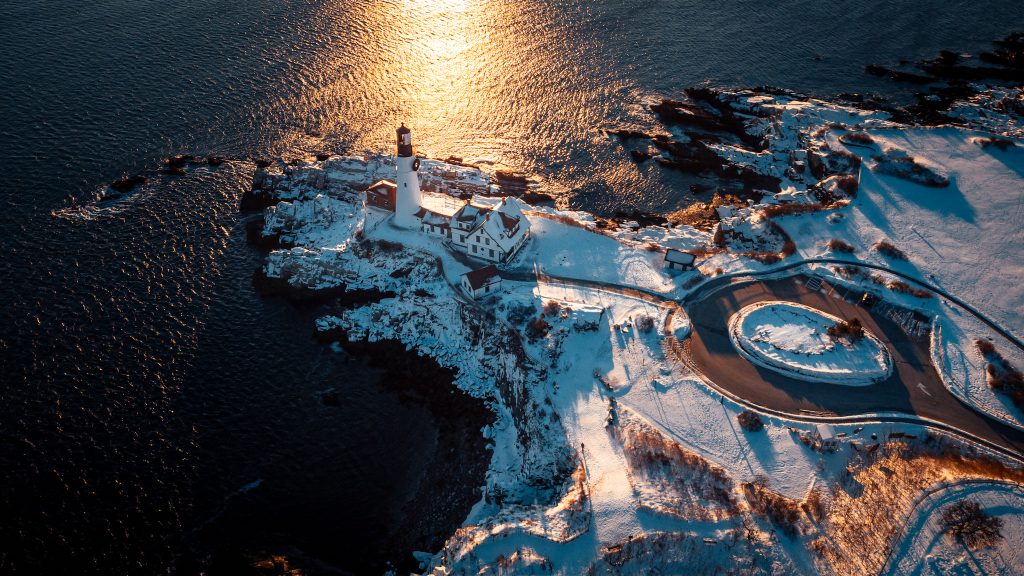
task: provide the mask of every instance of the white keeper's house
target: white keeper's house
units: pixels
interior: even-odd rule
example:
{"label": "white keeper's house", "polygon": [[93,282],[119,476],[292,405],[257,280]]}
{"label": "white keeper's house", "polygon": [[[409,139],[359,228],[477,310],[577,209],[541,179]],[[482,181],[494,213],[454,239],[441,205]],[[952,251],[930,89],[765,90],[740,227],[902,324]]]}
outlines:
{"label": "white keeper's house", "polygon": [[[457,249],[469,255],[489,262],[504,263],[514,257],[527,241],[530,231],[530,223],[523,211],[530,206],[515,197],[505,197],[496,202],[494,198],[475,198],[470,203],[445,195],[422,194],[420,190],[417,171],[420,162],[413,155],[410,130],[403,125],[398,130],[398,159],[394,209],[396,225],[406,228],[418,226],[422,232],[447,240]],[[367,202],[371,205],[388,209],[389,207]],[[379,188],[387,182],[378,182],[374,186]]]}

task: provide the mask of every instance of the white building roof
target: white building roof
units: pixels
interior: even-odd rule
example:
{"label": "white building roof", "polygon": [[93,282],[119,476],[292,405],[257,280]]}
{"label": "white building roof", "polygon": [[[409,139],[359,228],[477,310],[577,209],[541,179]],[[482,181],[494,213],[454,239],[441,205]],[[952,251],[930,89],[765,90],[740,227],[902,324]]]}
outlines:
{"label": "white building roof", "polygon": [[695,261],[695,255],[690,253],[681,251],[674,249],[668,249],[665,255],[665,261],[672,263],[687,265],[692,265]]}
{"label": "white building roof", "polygon": [[835,434],[834,429],[831,424],[823,423],[816,423],[816,430],[821,440],[831,440],[836,438]]}
{"label": "white building roof", "polygon": [[423,192],[421,199],[421,207],[435,214],[441,214],[450,217],[453,215],[464,205],[464,201],[458,199],[446,194],[440,194]]}

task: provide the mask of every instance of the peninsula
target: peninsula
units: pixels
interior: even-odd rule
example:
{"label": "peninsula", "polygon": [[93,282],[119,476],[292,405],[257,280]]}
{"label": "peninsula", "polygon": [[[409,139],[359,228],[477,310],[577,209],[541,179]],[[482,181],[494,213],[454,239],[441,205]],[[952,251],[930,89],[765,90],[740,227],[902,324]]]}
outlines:
{"label": "peninsula", "polygon": [[[655,107],[670,134],[649,136],[643,129],[622,129],[607,137],[644,142],[635,160],[654,158],[668,169],[711,171],[740,184],[660,222],[613,221],[551,203],[533,205],[508,191],[497,174],[456,159],[441,161],[416,156],[410,128],[397,129],[395,155],[338,156],[259,168],[245,203],[265,210],[252,239],[270,250],[256,283],[265,292],[329,302],[314,331],[323,342],[400,345],[453,371],[455,387],[487,402],[496,419],[482,430],[491,458],[480,499],[458,530],[434,549],[415,552],[419,571],[432,574],[583,573],[878,574],[931,562],[951,571],[965,560],[949,540],[922,537],[943,505],[968,497],[1019,510],[1024,503],[1024,417],[1020,369],[1024,367],[1024,231],[1024,148],[1020,127],[1008,122],[993,130],[996,107],[1021,101],[1021,91],[954,102],[958,125],[917,126],[876,107],[824,101],[778,91],[737,90],[700,93],[711,109],[691,99]],[[971,558],[999,574],[1021,567],[1024,518],[1002,516],[1004,538]]]}

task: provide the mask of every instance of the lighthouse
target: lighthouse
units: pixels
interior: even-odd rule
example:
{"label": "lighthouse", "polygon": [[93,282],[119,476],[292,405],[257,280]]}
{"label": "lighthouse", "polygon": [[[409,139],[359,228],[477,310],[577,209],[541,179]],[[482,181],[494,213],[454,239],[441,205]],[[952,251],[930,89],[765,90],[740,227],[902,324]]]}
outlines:
{"label": "lighthouse", "polygon": [[418,228],[418,220],[415,214],[420,210],[421,198],[417,171],[419,166],[419,159],[414,156],[410,130],[402,124],[397,130],[397,163],[396,194],[394,223],[403,228]]}

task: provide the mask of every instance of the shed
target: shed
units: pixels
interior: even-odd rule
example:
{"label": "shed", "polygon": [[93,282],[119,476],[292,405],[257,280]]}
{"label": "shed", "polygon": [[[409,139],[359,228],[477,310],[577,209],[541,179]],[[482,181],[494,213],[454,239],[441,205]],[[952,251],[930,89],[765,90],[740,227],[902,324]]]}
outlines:
{"label": "shed", "polygon": [[665,255],[665,260],[667,267],[671,270],[679,270],[683,271],[694,269],[695,255],[690,253],[681,251],[674,249],[668,249]]}
{"label": "shed", "polygon": [[819,449],[833,451],[837,449],[839,441],[832,426],[826,423],[817,423],[814,430],[813,437]]}
{"label": "shed", "polygon": [[501,278],[498,270],[496,266],[492,264],[463,274],[461,281],[461,285],[466,292],[475,299],[485,296],[500,289],[501,285]]}

